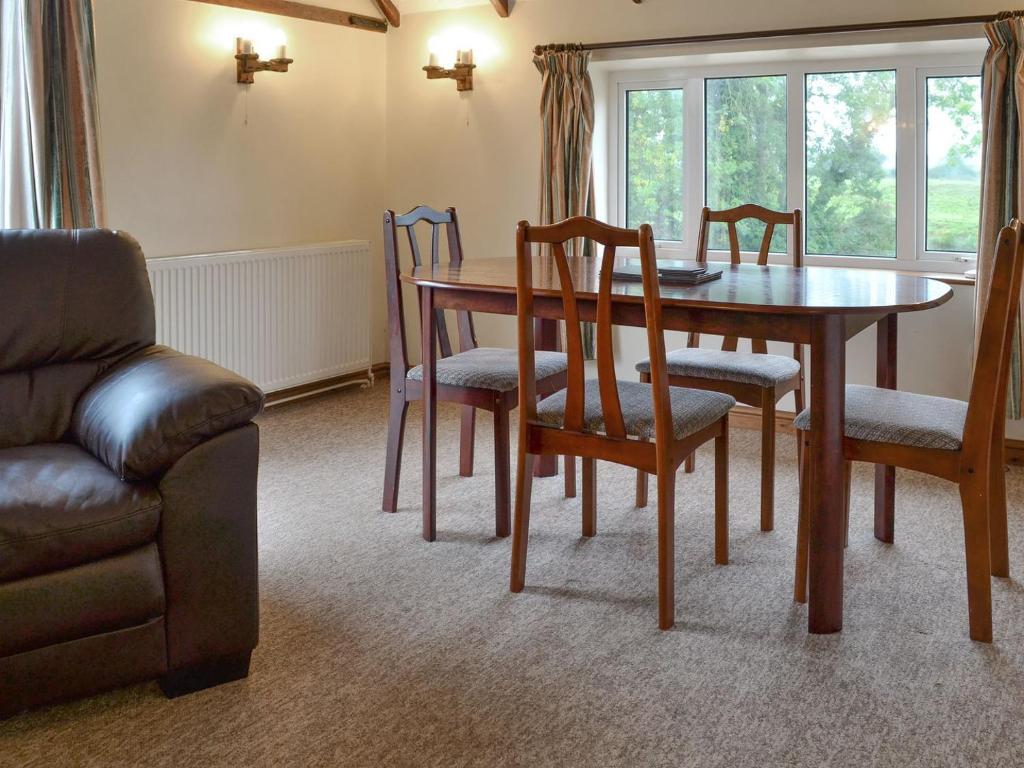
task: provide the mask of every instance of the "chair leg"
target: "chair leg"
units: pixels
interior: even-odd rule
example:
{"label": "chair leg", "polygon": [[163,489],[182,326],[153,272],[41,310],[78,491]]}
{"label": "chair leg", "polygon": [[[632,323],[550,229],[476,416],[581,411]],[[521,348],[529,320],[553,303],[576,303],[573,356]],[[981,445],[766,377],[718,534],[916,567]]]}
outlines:
{"label": "chair leg", "polygon": [[844,513],[845,529],[844,546],[849,547],[850,518],[851,498],[852,476],[852,462],[846,461],[844,465]]}
{"label": "chair leg", "polygon": [[520,445],[517,465],[515,512],[511,560],[510,590],[516,594],[524,589],[528,541],[532,487],[536,457],[531,454],[526,454]]}
{"label": "chair leg", "polygon": [[[649,504],[648,499],[649,479],[647,473],[638,469],[636,479],[636,499],[635,504],[637,508],[645,508]],[[640,383],[651,383],[651,374],[648,372],[641,372],[639,376]]]}
{"label": "chair leg", "polygon": [[729,525],[728,521],[729,493],[729,438],[728,417],[724,417],[722,427],[722,434],[715,438],[715,562],[719,565],[727,565],[729,561]]}
{"label": "chair leg", "polygon": [[576,483],[576,462],[574,456],[566,455],[564,458],[564,476],[565,488],[564,492],[565,498],[576,498],[577,494]]}
{"label": "chair leg", "polygon": [[658,580],[659,626],[663,631],[674,627],[675,587],[674,538],[675,504],[675,491],[676,473],[669,467],[664,467],[657,473],[658,511]]}
{"label": "chair leg", "polygon": [[[795,406],[795,412],[798,416],[804,410],[803,381],[803,377],[801,372],[799,386],[793,391]],[[796,430],[797,455],[798,465],[798,473],[802,473],[803,465],[804,435],[798,430]]]}
{"label": "chair leg", "polygon": [[762,413],[762,451],[761,474],[761,531],[766,532],[772,531],[774,526],[775,437],[775,390],[766,388],[762,393],[761,409]]}
{"label": "chair leg", "polygon": [[894,539],[895,493],[896,468],[892,466],[876,465],[875,470],[875,504],[874,527],[876,539],[885,543],[893,543]]}
{"label": "chair leg", "polygon": [[685,460],[684,465],[684,471],[686,474],[690,474],[694,473],[695,469],[695,452],[689,455]]}
{"label": "chair leg", "polygon": [[474,469],[475,418],[476,410],[473,406],[462,406],[461,413],[460,456],[460,476],[465,477],[472,477]]}
{"label": "chair leg", "polygon": [[649,478],[647,473],[638,469],[636,473],[636,491],[635,506],[638,508],[644,508],[648,506],[649,500]]}
{"label": "chair leg", "polygon": [[1009,578],[1009,562],[1007,520],[1005,461],[1001,447],[993,452],[988,489],[987,506],[988,510],[992,575],[1001,578]]}
{"label": "chair leg", "polygon": [[986,506],[987,467],[980,481],[972,478],[960,486],[963,509],[970,635],[972,641],[992,642],[991,569],[990,546],[988,524],[988,510]]}
{"label": "chair leg", "polygon": [[408,404],[405,398],[404,390],[393,391],[391,397],[389,409],[389,421],[386,453],[385,476],[382,506],[383,511],[393,513],[397,510],[402,453]]}
{"label": "chair leg", "polygon": [[509,410],[499,407],[494,410],[494,443],[496,500],[495,521],[495,528],[496,536],[502,538],[509,536],[510,530],[510,441]]}
{"label": "chair leg", "polygon": [[798,516],[795,572],[794,581],[794,600],[798,603],[807,603],[807,574],[809,547],[809,494],[810,490],[809,481],[809,448],[804,442],[806,438],[806,433],[798,431],[798,436],[801,441],[800,458]]}
{"label": "chair leg", "polygon": [[596,533],[596,460],[592,458],[582,458],[582,465],[582,536],[587,537],[593,537]]}

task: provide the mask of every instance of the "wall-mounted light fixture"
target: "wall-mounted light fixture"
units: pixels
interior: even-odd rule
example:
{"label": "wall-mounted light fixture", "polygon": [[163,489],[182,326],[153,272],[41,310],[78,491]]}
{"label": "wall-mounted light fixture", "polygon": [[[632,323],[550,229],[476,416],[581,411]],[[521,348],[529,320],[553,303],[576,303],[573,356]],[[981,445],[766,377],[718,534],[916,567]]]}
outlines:
{"label": "wall-mounted light fixture", "polygon": [[263,71],[280,72],[287,72],[290,64],[295,60],[287,57],[286,45],[282,44],[275,47],[275,56],[268,61],[261,61],[258,53],[254,50],[252,41],[238,36],[236,40],[236,58],[237,83],[254,84],[254,73]]}
{"label": "wall-mounted light fixture", "polygon": [[477,67],[473,62],[473,49],[457,50],[453,66],[449,68],[441,65],[438,53],[431,52],[428,65],[423,67],[428,79],[452,79],[456,81],[458,92],[473,91],[473,70]]}

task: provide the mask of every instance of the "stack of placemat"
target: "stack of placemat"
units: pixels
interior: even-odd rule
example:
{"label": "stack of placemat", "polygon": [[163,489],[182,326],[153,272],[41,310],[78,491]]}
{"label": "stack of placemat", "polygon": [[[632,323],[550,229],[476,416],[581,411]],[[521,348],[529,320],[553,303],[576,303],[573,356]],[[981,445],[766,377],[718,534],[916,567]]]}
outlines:
{"label": "stack of placemat", "polygon": [[[722,267],[701,262],[676,260],[657,260],[659,283],[678,285],[695,285],[717,279],[722,276]],[[642,277],[640,263],[636,260],[628,260],[613,269],[613,279],[631,281],[641,281]]]}

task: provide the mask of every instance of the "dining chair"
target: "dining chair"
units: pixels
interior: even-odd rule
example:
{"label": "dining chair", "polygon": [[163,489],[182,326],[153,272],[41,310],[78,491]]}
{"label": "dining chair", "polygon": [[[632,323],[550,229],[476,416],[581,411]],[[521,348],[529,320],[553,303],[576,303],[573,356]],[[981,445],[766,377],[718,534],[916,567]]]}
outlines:
{"label": "dining chair", "polygon": [[[517,316],[519,332],[520,420],[510,590],[518,593],[524,588],[534,463],[539,455],[579,455],[583,464],[582,535],[587,538],[596,535],[596,460],[611,461],[656,475],[658,494],[658,566],[659,626],[665,630],[674,626],[674,535],[676,470],[691,452],[709,440],[715,439],[715,562],[728,563],[728,415],[736,400],[730,395],[669,386],[665,363],[664,331],[652,231],[648,224],[635,231],[612,227],[584,216],[548,226],[532,226],[522,221],[517,228]],[[651,383],[616,380],[612,334],[612,276],[616,248],[639,248],[643,283],[643,301],[651,366]],[[559,290],[549,289],[548,296],[560,297],[565,324],[568,368],[566,388],[537,403],[534,370],[539,359],[534,340],[535,294],[531,244],[549,244],[554,265],[544,267],[558,274]],[[596,379],[585,380],[579,291],[593,291],[591,285],[576,285],[564,244],[574,238],[584,238],[605,247],[597,264],[596,323]]]}
{"label": "dining chair", "polygon": [[[774,500],[776,403],[790,392],[794,392],[797,413],[804,408],[803,351],[801,344],[794,344],[793,356],[768,354],[765,339],[751,339],[751,353],[738,352],[738,337],[725,337],[721,350],[701,349],[699,334],[690,332],[686,348],[670,352],[666,357],[670,385],[722,392],[733,396],[738,402],[760,408],[762,425],[761,498],[760,521],[762,531],[771,531],[774,526]],[[776,226],[792,226],[792,263],[796,268],[803,265],[801,211],[777,212],[757,205],[749,204],[722,211],[713,211],[705,206],[701,215],[697,260],[706,264],[708,252],[710,224],[723,223],[727,224],[732,264],[741,264],[741,257],[737,225],[748,220],[760,222],[765,227],[756,263],[766,268]],[[639,508],[647,505],[647,473],[637,472],[636,504]],[[644,359],[635,366],[642,382],[650,381],[650,359]],[[695,459],[692,455],[686,461],[686,472],[693,472]]]}
{"label": "dining chair", "polygon": [[[460,475],[469,477],[473,473],[475,409],[493,412],[495,475],[495,528],[497,537],[508,537],[510,530],[510,412],[520,401],[517,349],[478,347],[471,313],[458,310],[455,315],[458,332],[458,352],[454,351],[443,310],[438,309],[435,316],[440,357],[436,366],[437,401],[461,404]],[[416,229],[419,224],[430,224],[430,256],[432,265],[439,264],[441,248],[441,227],[445,229],[449,260],[452,265],[461,265],[464,258],[457,212],[454,207],[442,212],[421,205],[403,216],[388,209],[384,215],[384,242],[390,338],[390,400],[385,477],[382,508],[386,513],[397,510],[402,451],[408,403],[422,399],[423,367],[409,365],[404,317],[398,230],[404,228],[413,266],[423,266]],[[566,385],[567,356],[560,352],[537,352],[535,390],[541,396],[552,393]],[[425,527],[424,537],[431,541],[433,535]]]}
{"label": "dining chair", "polygon": [[[1007,388],[1024,265],[1024,242],[1021,224],[1015,220],[999,233],[989,298],[984,311],[970,394],[967,402],[888,389],[853,385],[846,385],[843,451],[846,459],[903,468],[925,473],[959,484],[964,529],[970,638],[977,641],[992,642],[991,575],[1008,577],[1008,545],[1003,462],[1003,437]],[[809,410],[799,414],[794,423],[804,444],[801,483],[794,596],[798,602],[806,602],[809,539],[809,500],[808,439],[812,425]],[[848,517],[849,490],[845,491]]]}

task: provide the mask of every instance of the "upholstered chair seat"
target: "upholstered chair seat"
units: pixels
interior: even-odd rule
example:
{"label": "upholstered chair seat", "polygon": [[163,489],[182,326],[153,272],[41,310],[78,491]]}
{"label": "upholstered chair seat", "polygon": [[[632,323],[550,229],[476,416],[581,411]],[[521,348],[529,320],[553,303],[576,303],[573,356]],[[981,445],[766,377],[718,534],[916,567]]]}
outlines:
{"label": "upholstered chair seat", "polygon": [[[847,385],[845,398],[845,435],[849,438],[865,441],[953,451],[961,449],[968,406],[967,402],[952,399],[859,385]],[[810,430],[810,410],[804,410],[793,422],[798,431]]]}
{"label": "upholstered chair seat", "polygon": [[[680,440],[692,435],[713,424],[728,414],[736,402],[734,398],[724,394],[678,387],[669,387],[674,438]],[[654,415],[651,384],[619,380],[617,384],[624,425],[627,434],[646,440],[654,438]],[[589,432],[604,433],[605,429],[598,379],[585,381],[584,392],[584,429]],[[561,428],[564,418],[566,393],[564,389],[537,404],[537,419],[541,424]]]}
{"label": "upholstered chair seat", "polygon": [[[514,349],[479,347],[438,359],[436,369],[436,381],[440,385],[489,390],[497,392],[510,392],[518,388],[518,351]],[[563,352],[537,352],[536,361],[536,372],[538,380],[567,371],[567,357]],[[423,368],[419,365],[409,370],[408,378],[415,381],[423,381]]]}
{"label": "upholstered chair seat", "polygon": [[[778,355],[738,352],[698,348],[685,348],[669,352],[666,357],[667,370],[670,376],[688,377],[750,384],[761,387],[771,387],[789,381],[800,373],[800,364],[795,358]],[[636,371],[647,375],[650,371],[650,361],[646,359],[636,364]]]}

